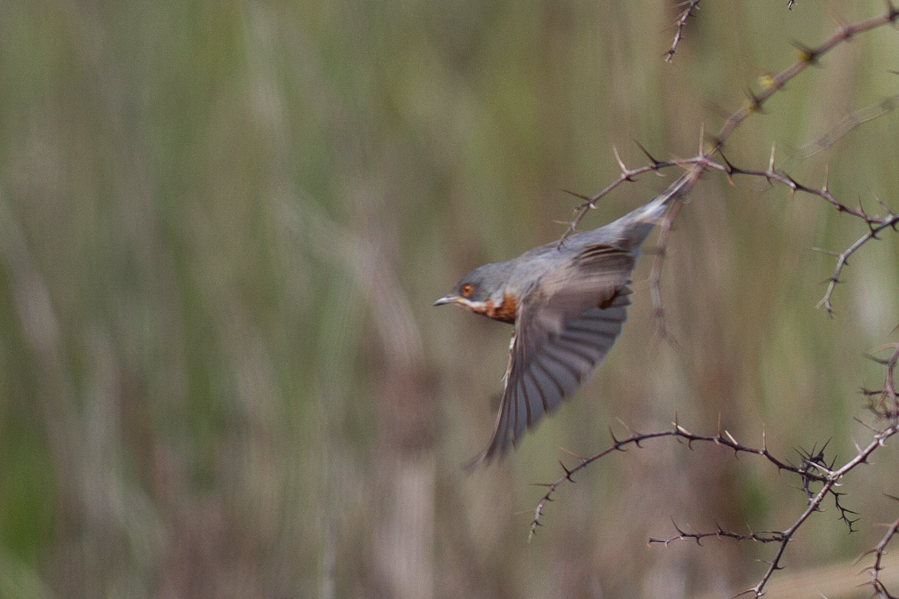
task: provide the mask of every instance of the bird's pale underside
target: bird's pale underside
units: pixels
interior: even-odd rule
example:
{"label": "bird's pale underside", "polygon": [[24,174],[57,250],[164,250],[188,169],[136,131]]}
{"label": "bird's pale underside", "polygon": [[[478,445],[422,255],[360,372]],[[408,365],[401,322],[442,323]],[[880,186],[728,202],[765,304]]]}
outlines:
{"label": "bird's pale underside", "polygon": [[448,295],[438,300],[435,305],[455,303],[488,317],[515,324],[501,404],[492,436],[487,446],[469,462],[469,466],[501,456],[519,441],[526,428],[530,428],[586,382],[611,349],[621,332],[630,300],[630,278],[642,243],[661,218],[672,200],[683,196],[696,179],[688,174],[680,178],[654,200],[605,226],[533,249],[512,260],[484,265],[465,275]]}

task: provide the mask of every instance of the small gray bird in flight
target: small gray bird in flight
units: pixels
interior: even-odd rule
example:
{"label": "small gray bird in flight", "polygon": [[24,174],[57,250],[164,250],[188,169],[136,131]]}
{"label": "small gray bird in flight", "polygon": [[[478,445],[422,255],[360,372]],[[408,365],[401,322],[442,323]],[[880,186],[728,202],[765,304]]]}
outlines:
{"label": "small gray bird in flight", "polygon": [[434,305],[458,304],[478,314],[515,325],[500,408],[489,444],[466,467],[503,455],[510,445],[517,444],[525,428],[530,428],[586,382],[613,346],[626,319],[626,308],[630,303],[630,277],[639,254],[639,247],[662,217],[671,200],[682,198],[693,185],[699,173],[689,172],[678,179],[658,197],[611,223],[531,250],[512,260],[480,266],[467,274],[456,284],[451,293],[437,300]]}

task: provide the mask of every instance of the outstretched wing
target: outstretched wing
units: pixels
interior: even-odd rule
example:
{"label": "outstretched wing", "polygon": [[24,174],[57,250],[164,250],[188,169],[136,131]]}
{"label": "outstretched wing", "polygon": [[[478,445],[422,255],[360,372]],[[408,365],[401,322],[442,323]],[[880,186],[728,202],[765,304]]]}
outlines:
{"label": "outstretched wing", "polygon": [[515,331],[510,348],[510,358],[505,377],[505,387],[493,434],[487,447],[470,462],[469,466],[502,454],[519,440],[525,429],[533,426],[546,413],[555,409],[564,397],[572,395],[592,374],[613,346],[626,320],[626,307],[630,304],[628,284],[634,261],[633,254],[613,246],[599,245],[587,247],[580,251],[571,266],[552,272],[541,280],[520,302]]}

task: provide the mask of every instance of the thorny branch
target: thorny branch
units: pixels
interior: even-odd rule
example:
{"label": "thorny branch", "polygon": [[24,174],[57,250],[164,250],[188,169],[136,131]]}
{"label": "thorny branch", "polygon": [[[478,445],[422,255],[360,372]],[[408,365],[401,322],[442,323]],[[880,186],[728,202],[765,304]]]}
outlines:
{"label": "thorny branch", "polygon": [[[701,0],[686,0],[676,5],[683,9],[678,15],[672,27],[676,29],[670,49],[665,54],[665,58],[666,62],[671,62],[678,46],[680,42],[684,37],[683,33],[688,20],[698,8],[698,6]],[[788,0],[787,9],[792,10],[795,0]]]}
{"label": "thorny branch", "polygon": [[666,62],[671,62],[676,52],[676,48],[683,38],[683,32],[689,19],[697,8],[701,0],[688,0],[678,5],[684,8],[678,16],[673,26],[675,27],[675,34],[670,49],[666,52],[665,57]]}
{"label": "thorny branch", "polygon": [[[775,169],[775,152],[773,146],[768,168],[764,170],[739,168],[730,163],[723,153],[725,142],[742,122],[752,114],[761,110],[765,102],[788,82],[838,45],[861,33],[899,21],[899,10],[888,0],[883,14],[868,20],[840,26],[834,34],[817,48],[799,47],[799,56],[793,64],[779,73],[763,79],[761,92],[751,93],[747,103],[727,117],[719,132],[708,143],[701,134],[699,153],[691,158],[676,160],[658,160],[640,145],[649,160],[648,164],[635,168],[628,168],[615,148],[614,153],[620,169],[619,176],[596,195],[589,197],[574,194],[585,201],[575,209],[575,215],[560,239],[560,244],[575,231],[589,210],[594,209],[598,201],[626,182],[634,181],[636,177],[649,172],[659,172],[673,166],[692,167],[691,181],[683,191],[684,195],[689,192],[695,179],[708,169],[723,171],[732,183],[734,174],[765,178],[769,183],[776,182],[788,187],[792,195],[802,192],[820,197],[832,205],[841,213],[847,213],[862,220],[869,231],[843,252],[833,253],[838,259],[833,275],[827,279],[828,286],[818,307],[823,307],[829,315],[833,315],[832,296],[848,259],[852,254],[886,228],[897,230],[899,215],[880,202],[886,213],[882,216],[870,216],[859,203],[858,208],[852,208],[836,199],[829,191],[827,180],[820,190],[800,183],[782,169]],[[649,282],[656,318],[657,338],[673,340],[666,328],[660,290],[660,276],[672,220],[681,203],[674,202],[668,218],[663,222],[655,259]],[[859,125],[893,110],[896,96],[850,115],[834,134],[837,139]],[[681,37],[684,25],[698,5],[700,0],[689,0],[675,23],[677,28],[672,46],[668,53],[669,61]],[[711,159],[718,153],[720,160]]]}
{"label": "thorny branch", "polygon": [[[875,433],[871,442],[864,448],[860,448],[856,456],[838,469],[834,470],[819,464],[817,469],[824,474],[821,490],[810,496],[808,506],[790,527],[782,531],[773,531],[764,535],[742,535],[721,530],[709,533],[686,533],[677,528],[679,535],[666,540],[650,539],[649,543],[662,543],[667,545],[676,540],[695,540],[715,536],[769,543],[777,543],[778,547],[764,574],[758,584],[739,594],[743,595],[752,593],[755,597],[760,597],[764,592],[764,588],[775,571],[782,569],[781,562],[787,546],[796,532],[808,519],[812,514],[821,510],[820,505],[828,495],[832,495],[840,512],[840,517],[850,528],[850,533],[855,520],[850,519],[848,514],[855,514],[841,505],[838,498],[844,494],[834,491],[834,487],[838,486],[843,476],[858,466],[867,463],[869,457],[877,448],[882,446],[887,438],[899,433],[899,424],[893,422],[889,427]],[[817,480],[804,474],[802,484],[807,485],[808,480]],[[804,464],[811,465],[815,461],[806,459]]]}
{"label": "thorny branch", "polygon": [[742,169],[733,165],[722,155],[724,165],[712,164],[712,168],[722,168],[732,182],[733,175],[745,175],[765,178],[769,182],[781,183],[790,189],[791,196],[798,192],[817,196],[834,206],[839,213],[845,213],[860,219],[868,228],[868,232],[841,253],[836,253],[837,263],[833,275],[827,279],[828,285],[824,296],[818,305],[826,310],[829,315],[833,313],[831,299],[836,285],[840,282],[839,278],[850,256],[871,239],[878,239],[877,234],[889,227],[898,232],[899,213],[893,212],[884,202],[877,200],[886,214],[880,216],[868,214],[860,202],[857,208],[851,208],[831,194],[827,180],[819,190],[800,183],[788,175],[775,169],[775,152],[773,147],[767,170]]}
{"label": "thorny branch", "polygon": [[713,141],[710,153],[721,149],[727,140],[740,123],[752,114],[761,110],[765,102],[785,85],[790,80],[810,66],[817,65],[820,59],[834,48],[861,33],[889,24],[895,24],[899,18],[899,11],[890,0],[886,1],[887,10],[882,14],[867,20],[840,26],[832,36],[816,48],[807,48],[797,43],[798,57],[794,63],[779,73],[765,78],[762,84],[764,88],[758,93],[750,93],[748,100],[742,107],[729,116]]}
{"label": "thorny branch", "polygon": [[552,483],[538,485],[547,487],[547,492],[539,502],[535,510],[535,517],[531,525],[529,540],[533,537],[540,522],[540,518],[546,503],[550,502],[557,488],[567,482],[574,482],[573,475],[584,469],[594,462],[616,452],[624,452],[631,446],[642,448],[642,443],[648,440],[669,437],[685,440],[692,450],[692,443],[710,443],[730,449],[736,454],[747,453],[763,457],[771,463],[780,471],[787,471],[817,482],[826,482],[826,475],[819,473],[816,466],[811,469],[805,466],[797,466],[776,457],[768,451],[765,434],[763,434],[761,449],[740,444],[727,430],[721,430],[715,435],[699,435],[692,433],[679,424],[676,417],[672,429],[648,433],[640,433],[631,429],[631,436],[619,440],[611,430],[612,444],[604,450],[590,457],[582,457],[574,467],[569,468],[562,464],[564,474]]}
{"label": "thorny branch", "polygon": [[771,543],[782,542],[783,538],[782,533],[777,531],[764,531],[760,533],[751,532],[748,534],[742,534],[726,530],[716,524],[716,530],[713,532],[702,532],[694,530],[694,532],[687,532],[683,530],[672,520],[673,525],[678,534],[676,536],[666,539],[650,539],[647,544],[664,544],[666,547],[673,542],[681,540],[694,540],[697,545],[702,545],[701,540],[713,537],[717,539],[726,538],[730,538],[739,541],[753,541],[763,543]]}
{"label": "thorny branch", "polygon": [[568,226],[560,241],[561,243],[570,235],[577,231],[577,227],[590,209],[595,209],[596,202],[610,193],[625,182],[633,182],[637,176],[650,172],[659,172],[665,168],[677,165],[679,161],[657,161],[644,150],[650,160],[650,164],[633,169],[627,168],[616,149],[612,148],[621,171],[618,178],[597,194],[589,198],[574,194],[586,201],[575,209],[576,214]]}
{"label": "thorny branch", "polygon": [[824,307],[828,314],[833,314],[831,299],[834,289],[839,282],[839,277],[848,260],[849,256],[867,242],[873,239],[877,239],[877,233],[887,228],[891,227],[895,230],[896,226],[899,221],[899,214],[893,213],[889,213],[881,222],[865,219],[869,227],[869,231],[846,249],[837,255],[837,264],[833,275],[827,279],[828,286],[824,296],[817,307]]}
{"label": "thorny branch", "polygon": [[[889,592],[880,577],[880,573],[884,570],[883,559],[886,553],[886,549],[891,541],[899,532],[899,518],[890,524],[886,525],[887,531],[879,543],[860,558],[873,554],[875,556],[874,563],[866,570],[870,571],[871,577],[870,585],[874,588],[875,596],[884,599],[898,599]],[[892,496],[887,496],[893,499],[899,502],[899,498]]]}
{"label": "thorny branch", "polygon": [[[759,583],[742,593],[760,597],[774,572],[782,568],[782,558],[796,531],[817,511],[828,496],[832,497],[843,521],[853,530],[853,512],[840,503],[841,493],[836,491],[845,475],[863,463],[889,438],[899,433],[899,403],[894,375],[899,356],[899,343],[883,347],[895,350],[888,360],[880,360],[887,372],[883,388],[875,391],[861,390],[872,400],[871,411],[888,425],[881,428],[869,427],[873,435],[867,446],[858,448],[855,456],[838,468],[824,461],[823,451],[804,454],[799,466],[774,457],[768,450],[763,436],[762,448],[743,446],[727,430],[710,436],[692,434],[674,421],[672,429],[650,433],[632,431],[628,438],[618,439],[612,434],[612,445],[594,456],[582,457],[572,469],[562,464],[564,474],[555,481],[544,485],[548,489],[536,506],[530,528],[529,541],[535,534],[545,507],[559,487],[567,482],[574,482],[573,476],[594,462],[614,452],[622,452],[652,439],[671,437],[688,443],[710,443],[732,450],[734,454],[747,453],[762,457],[781,471],[785,470],[799,476],[808,499],[807,507],[789,527],[782,531],[742,534],[718,528],[712,532],[687,532],[675,525],[677,536],[664,540],[650,539],[650,543],[669,544],[677,540],[700,540],[712,537],[777,544],[776,551]],[[832,196],[826,180],[820,189],[801,183],[776,166],[774,147],[766,169],[742,169],[729,162],[723,152],[727,140],[750,115],[761,111],[767,100],[808,67],[819,63],[820,59],[834,48],[861,33],[899,21],[899,11],[890,0],[886,0],[886,10],[879,16],[851,24],[841,24],[831,36],[815,49],[797,45],[798,56],[794,63],[779,73],[763,78],[760,92],[751,92],[746,103],[727,117],[717,134],[708,142],[702,137],[698,154],[686,159],[658,160],[641,147],[649,160],[648,164],[628,169],[616,149],[614,154],[621,170],[618,178],[593,197],[584,197],[560,242],[573,233],[588,211],[596,207],[596,203],[622,184],[648,172],[657,173],[674,166],[688,169],[688,184],[681,189],[685,195],[705,170],[722,171],[732,184],[735,174],[756,177],[788,187],[792,196],[799,192],[819,197],[841,213],[849,214],[865,224],[867,232],[842,252],[833,252],[837,263],[820,304],[832,315],[831,297],[849,257],[888,227],[899,233],[899,214],[877,199],[885,214],[870,215],[861,204],[852,207]],[[681,202],[673,202],[671,211],[662,225],[659,247],[649,280],[661,337],[666,335],[658,285],[671,223]],[[834,135],[816,140],[815,147],[828,145],[860,124],[893,110],[894,96],[878,104],[876,108],[856,111],[835,130]],[[887,599],[897,599],[888,593],[879,577],[886,547],[899,532],[898,520],[888,526],[888,532],[872,551],[876,559],[871,569],[872,585],[877,595]],[[675,23],[675,37],[665,59],[671,60],[682,37],[685,24],[699,4],[699,0],[688,0]],[[820,485],[818,492],[812,492],[810,485]]]}
{"label": "thorny branch", "polygon": [[[855,23],[843,25],[817,48],[808,48],[797,44],[798,56],[794,63],[779,73],[763,78],[761,92],[750,92],[746,103],[728,116],[718,133],[701,149],[699,155],[687,160],[677,160],[661,161],[654,158],[641,146],[644,152],[650,160],[649,164],[633,169],[627,168],[615,149],[615,155],[621,171],[618,178],[593,197],[585,198],[585,202],[575,209],[576,213],[562,239],[576,231],[578,225],[588,211],[596,207],[596,203],[626,181],[633,181],[635,177],[648,172],[659,172],[663,169],[679,164],[701,164],[723,149],[726,142],[737,127],[752,114],[760,112],[767,100],[808,67],[819,63],[820,59],[834,48],[859,34],[882,26],[899,22],[899,9],[892,4],[892,0],[887,0],[885,12],[877,17]],[[681,17],[686,20],[698,3],[691,0]],[[793,180],[787,176],[782,176],[784,182]],[[880,114],[884,114],[888,110],[882,110]],[[773,171],[773,156],[771,170]]]}
{"label": "thorny branch", "polygon": [[866,447],[860,448],[856,456],[837,469],[832,469],[814,459],[819,456],[804,457],[801,465],[797,466],[776,458],[768,450],[763,437],[763,446],[759,448],[745,446],[736,441],[730,433],[724,431],[712,436],[697,435],[689,432],[676,422],[671,430],[649,433],[633,432],[627,439],[618,439],[612,434],[613,442],[610,447],[592,457],[582,457],[575,467],[569,468],[562,464],[564,474],[552,483],[545,484],[547,491],[535,508],[529,535],[529,542],[535,534],[545,507],[559,487],[567,482],[574,482],[573,475],[594,462],[616,451],[625,451],[630,446],[641,447],[644,441],[665,437],[673,437],[687,441],[688,447],[697,442],[706,442],[730,449],[736,454],[747,453],[763,457],[779,469],[799,475],[806,490],[810,482],[822,484],[820,490],[810,495],[807,507],[792,525],[784,530],[744,535],[719,528],[713,532],[685,532],[675,525],[678,535],[668,539],[650,539],[649,544],[660,543],[667,545],[677,540],[694,540],[698,543],[706,537],[728,538],[778,544],[777,550],[761,580],[742,594],[754,593],[755,597],[761,597],[765,586],[774,572],[782,568],[781,561],[787,546],[796,532],[812,514],[821,510],[820,505],[828,495],[833,497],[841,518],[851,529],[855,521],[849,517],[855,513],[840,504],[840,498],[843,494],[834,490],[846,474],[861,464],[865,464],[872,453],[882,446],[887,439],[899,433],[899,423],[893,421],[888,427],[875,432],[872,439]]}
{"label": "thorny branch", "polygon": [[[619,439],[610,431],[613,443],[607,448],[591,457],[582,457],[574,467],[569,468],[562,464],[564,474],[552,483],[544,484],[547,490],[536,506],[529,534],[529,541],[535,534],[545,507],[559,487],[567,482],[574,482],[573,475],[600,459],[614,452],[623,452],[632,446],[641,448],[644,441],[666,437],[685,440],[690,449],[694,443],[709,443],[732,450],[735,455],[746,453],[763,457],[780,471],[786,471],[799,476],[808,500],[807,506],[793,524],[784,530],[745,534],[724,530],[719,526],[712,532],[686,532],[675,523],[676,536],[666,539],[650,539],[649,544],[660,543],[666,546],[677,540],[693,540],[697,542],[710,537],[778,544],[776,552],[759,582],[742,593],[760,597],[774,572],[782,568],[782,558],[795,533],[813,513],[821,511],[821,504],[828,496],[832,496],[841,518],[853,532],[855,512],[842,505],[840,498],[845,494],[836,491],[845,475],[860,465],[868,463],[869,457],[891,437],[899,433],[899,403],[897,399],[895,372],[899,357],[899,342],[877,349],[893,349],[892,355],[887,360],[877,360],[887,368],[883,387],[876,391],[861,390],[864,395],[882,397],[882,403],[872,405],[872,412],[881,420],[888,419],[888,425],[880,429],[869,427],[873,437],[865,447],[857,446],[856,455],[838,468],[824,460],[824,448],[803,453],[801,463],[796,466],[769,453],[764,432],[761,449],[741,444],[726,430],[720,429],[714,436],[693,434],[675,421],[672,429],[650,433],[640,433],[631,429],[630,437]],[[899,520],[888,526],[888,532],[877,546],[869,552],[875,554],[875,562],[871,569],[872,585],[882,598],[896,599],[887,592],[879,577],[886,546],[897,533]],[[820,484],[821,488],[815,493],[809,488],[813,484]]]}
{"label": "thorny branch", "polygon": [[869,390],[862,387],[861,393],[873,399],[869,408],[879,419],[893,421],[899,419],[899,391],[896,386],[895,375],[896,366],[899,361],[899,343],[893,343],[882,346],[874,351],[895,350],[889,359],[883,360],[871,357],[876,362],[886,367],[887,373],[884,385],[880,390]]}
{"label": "thorny branch", "polygon": [[[627,168],[615,152],[621,167],[621,175],[603,191],[579,207],[576,217],[570,224],[566,236],[572,232],[589,209],[594,207],[596,201],[622,183],[633,179],[636,175],[673,166],[689,167],[699,172],[710,169],[724,172],[732,183],[735,175],[751,176],[765,179],[770,183],[779,183],[789,188],[791,196],[799,192],[819,197],[834,207],[838,213],[845,213],[860,219],[869,230],[844,251],[838,253],[815,249],[835,256],[838,260],[833,275],[827,279],[828,286],[818,306],[824,308],[831,316],[833,312],[831,298],[849,257],[869,241],[879,239],[878,234],[889,228],[899,233],[899,212],[894,212],[883,201],[877,200],[884,211],[884,215],[873,215],[868,213],[859,201],[858,208],[853,208],[837,199],[830,191],[827,180],[820,189],[801,183],[775,167],[776,152],[773,146],[767,169],[748,169],[735,166],[721,153],[721,161],[716,161],[702,154],[689,158],[662,162],[651,158],[652,163],[632,170]],[[662,231],[659,237],[656,259],[649,279],[653,302],[654,312],[661,320],[657,323],[659,337],[668,337],[664,323],[659,284],[671,223],[681,203],[675,202],[667,218],[662,224]]]}

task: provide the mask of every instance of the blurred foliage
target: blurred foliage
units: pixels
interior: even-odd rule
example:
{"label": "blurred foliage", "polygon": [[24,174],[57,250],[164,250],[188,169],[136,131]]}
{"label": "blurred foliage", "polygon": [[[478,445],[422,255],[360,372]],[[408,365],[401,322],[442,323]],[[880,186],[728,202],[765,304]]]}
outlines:
{"label": "blurred foliage", "polygon": [[[509,328],[432,304],[464,272],[484,262],[505,259],[558,236],[574,202],[561,189],[593,194],[617,176],[613,145],[631,167],[645,160],[634,139],[659,158],[690,155],[760,77],[793,61],[792,39],[815,45],[833,30],[832,13],[850,21],[877,14],[878,3],[703,3],[672,63],[665,63],[675,3],[548,1],[64,2],[2,2],[0,25],[0,597],[533,597],[580,596],[679,597],[712,591],[728,597],[759,578],[767,548],[725,542],[647,550],[644,541],[670,533],[670,518],[702,528],[769,529],[788,526],[804,506],[804,495],[762,462],[665,442],[599,462],[551,504],[535,542],[526,546],[528,515],[542,492],[527,484],[556,478],[563,447],[584,455],[607,446],[607,427],[665,428],[676,413],[686,427],[711,433],[719,421],[745,444],[760,444],[763,429],[772,451],[788,459],[821,442],[845,459],[867,432],[851,419],[867,417],[857,387],[883,381],[883,370],[862,356],[888,340],[899,315],[899,244],[894,234],[855,255],[835,297],[836,319],[814,309],[834,261],[808,248],[844,249],[865,231],[821,202],[744,178],[733,187],[713,173],[699,183],[674,232],[662,285],[670,325],[680,345],[654,344],[649,295],[640,283],[623,337],[593,381],[501,464],[467,477],[458,466],[487,440],[506,359]],[[790,85],[731,138],[727,157],[744,167],[764,167],[774,142],[781,157],[826,133],[847,112],[895,94],[897,32],[886,27],[844,45]],[[812,185],[828,176],[833,193],[877,210],[874,195],[899,210],[899,119],[890,112],[799,164],[790,173]],[[822,514],[787,552],[793,570],[854,558],[878,540],[877,522],[896,517],[881,493],[897,495],[895,454],[879,454],[877,464],[853,476],[846,503],[864,516],[852,538],[832,514]],[[649,175],[603,202],[584,226],[599,226],[652,197],[666,183]]]}

